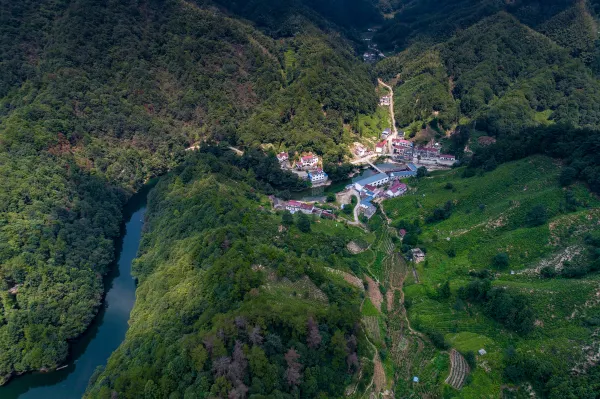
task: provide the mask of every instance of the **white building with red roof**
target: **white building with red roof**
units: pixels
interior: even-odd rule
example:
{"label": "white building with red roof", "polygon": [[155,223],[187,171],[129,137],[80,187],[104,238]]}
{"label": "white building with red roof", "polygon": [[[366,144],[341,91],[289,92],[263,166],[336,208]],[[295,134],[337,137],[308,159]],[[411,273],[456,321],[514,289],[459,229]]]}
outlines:
{"label": "white building with red roof", "polygon": [[385,149],[387,142],[388,141],[384,140],[376,144],[375,152],[379,154],[381,154],[385,152]]}
{"label": "white building with red roof", "polygon": [[395,181],[389,188],[386,192],[386,195],[390,198],[394,198],[402,195],[407,192],[408,188],[406,184],[402,183],[399,181]]}
{"label": "white building with red roof", "polygon": [[314,209],[314,204],[306,203],[293,200],[291,200],[287,202],[285,209],[289,211],[290,213],[294,214],[299,211],[306,214],[312,214]]}
{"label": "white building with red roof", "polygon": [[278,154],[277,153],[277,158],[280,163],[282,163],[288,161],[289,157],[287,153],[286,152],[282,152]]}
{"label": "white building with red roof", "polygon": [[314,167],[318,165],[319,161],[319,157],[311,153],[308,154],[300,158],[300,165],[303,167]]}

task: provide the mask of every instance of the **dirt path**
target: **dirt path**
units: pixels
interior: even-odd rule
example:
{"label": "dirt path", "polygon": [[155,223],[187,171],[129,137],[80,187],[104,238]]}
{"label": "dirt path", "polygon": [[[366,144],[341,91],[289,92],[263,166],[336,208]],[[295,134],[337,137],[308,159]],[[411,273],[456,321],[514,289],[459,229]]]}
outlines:
{"label": "dirt path", "polygon": [[367,276],[366,275],[366,280],[368,284],[368,290],[369,298],[371,301],[380,312],[381,310],[381,304],[383,301],[383,297],[379,288],[378,284],[371,278]]}
{"label": "dirt path", "polygon": [[398,132],[397,131],[395,118],[394,107],[394,97],[393,88],[389,85],[379,78],[378,79],[379,84],[387,88],[390,92],[390,112],[392,124],[392,131],[394,136],[397,136]]}

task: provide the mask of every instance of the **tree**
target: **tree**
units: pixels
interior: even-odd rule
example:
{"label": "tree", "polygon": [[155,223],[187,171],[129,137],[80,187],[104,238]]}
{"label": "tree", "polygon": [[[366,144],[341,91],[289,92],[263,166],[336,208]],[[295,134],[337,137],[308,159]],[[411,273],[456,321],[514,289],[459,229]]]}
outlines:
{"label": "tree", "polygon": [[548,218],[547,212],[546,208],[542,205],[535,205],[528,213],[526,219],[527,225],[530,227],[537,227],[542,225],[546,223]]}
{"label": "tree", "polygon": [[282,215],[282,224],[289,226],[293,224],[294,222],[293,215],[287,210],[286,209]]}
{"label": "tree", "polygon": [[507,253],[497,253],[499,254],[495,255],[492,261],[492,266],[500,270],[507,268],[509,265],[509,257]]}
{"label": "tree", "polygon": [[576,180],[578,173],[576,169],[572,167],[564,167],[561,172],[559,179],[561,186],[568,186],[570,185]]}
{"label": "tree", "polygon": [[335,202],[336,200],[336,195],[333,193],[328,193],[326,199],[327,202]]}
{"label": "tree", "polygon": [[417,173],[416,177],[419,178],[426,177],[430,174],[429,173],[426,167],[425,167],[422,166],[417,169]]}
{"label": "tree", "polygon": [[302,364],[298,362],[300,356],[295,349],[291,348],[286,352],[284,357],[288,367],[287,368],[285,373],[285,377],[287,382],[289,386],[295,386],[299,385],[301,378],[301,372]]}
{"label": "tree", "polygon": [[304,233],[307,233],[311,231],[311,223],[309,217],[305,214],[301,212],[298,214],[297,221],[297,226],[300,231]]}
{"label": "tree", "polygon": [[474,371],[476,367],[476,357],[474,352],[472,351],[468,351],[465,353],[463,353],[463,355],[466,361],[469,366],[471,371]]}
{"label": "tree", "polygon": [[307,343],[308,347],[312,349],[316,349],[320,345],[322,338],[319,332],[318,325],[315,321],[312,316],[308,318],[307,327]]}
{"label": "tree", "polygon": [[445,280],[447,281],[441,285],[438,289],[438,297],[441,299],[446,299],[450,297],[451,295],[450,283],[449,280]]}

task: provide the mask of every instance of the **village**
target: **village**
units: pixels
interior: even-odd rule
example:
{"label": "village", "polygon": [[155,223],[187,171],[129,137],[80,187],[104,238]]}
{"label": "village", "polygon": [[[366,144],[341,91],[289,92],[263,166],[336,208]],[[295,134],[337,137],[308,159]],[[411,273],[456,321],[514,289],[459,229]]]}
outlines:
{"label": "village", "polygon": [[[379,141],[371,148],[364,144],[355,141],[350,149],[353,156],[351,163],[358,168],[367,167],[377,172],[357,180],[347,185],[343,191],[337,193],[338,202],[342,209],[349,205],[348,200],[355,196],[357,200],[354,222],[358,223],[358,215],[364,215],[368,220],[377,212],[376,204],[386,199],[393,198],[403,195],[408,191],[408,185],[401,180],[417,176],[420,167],[430,170],[450,168],[456,161],[455,155],[441,153],[441,145],[433,140],[425,145],[417,146],[412,141],[405,139],[405,132],[387,128],[380,133]],[[290,154],[281,151],[277,156],[282,169],[290,170],[301,178],[308,180],[313,188],[325,186],[331,184],[329,177],[323,169],[322,158],[312,153],[301,154],[296,161],[290,160]],[[288,201],[278,200],[274,203],[275,209],[286,209],[292,213],[301,212],[329,218],[335,218],[335,214],[330,210],[322,209],[316,206],[314,202],[305,202],[294,200]],[[393,99],[391,95],[385,95],[380,98],[380,106],[393,108]]]}

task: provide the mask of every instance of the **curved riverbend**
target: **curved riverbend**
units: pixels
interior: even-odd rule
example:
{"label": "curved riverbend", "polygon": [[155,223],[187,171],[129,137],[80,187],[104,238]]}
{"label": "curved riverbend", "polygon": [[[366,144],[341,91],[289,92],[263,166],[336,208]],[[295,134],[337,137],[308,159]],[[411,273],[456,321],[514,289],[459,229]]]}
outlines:
{"label": "curved riverbend", "polygon": [[67,367],[48,373],[34,372],[16,378],[0,389],[0,399],[49,399],[54,398],[69,399],[82,398],[90,378],[98,366],[105,365],[109,357],[124,339],[128,326],[129,315],[134,303],[136,286],[131,274],[131,264],[137,253],[141,237],[146,205],[146,198],[151,185],[145,187],[129,201],[124,210],[124,219],[126,223],[124,227],[121,241],[116,243],[117,263],[105,279],[105,299],[95,319],[86,332],[70,346],[70,355],[66,363]]}

